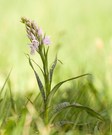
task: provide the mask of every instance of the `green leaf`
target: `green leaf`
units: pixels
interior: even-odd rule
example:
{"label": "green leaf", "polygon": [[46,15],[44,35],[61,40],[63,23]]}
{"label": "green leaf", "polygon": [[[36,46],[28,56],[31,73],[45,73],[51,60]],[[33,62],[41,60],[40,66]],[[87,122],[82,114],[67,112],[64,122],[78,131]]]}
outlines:
{"label": "green leaf", "polygon": [[41,67],[32,59],[31,60],[38,66],[44,76],[44,73]]}
{"label": "green leaf", "polygon": [[49,46],[48,45],[46,52],[44,52],[45,57],[48,57]]}
{"label": "green leaf", "polygon": [[75,123],[71,121],[63,120],[57,122],[56,123],[55,121],[54,126],[59,127],[61,127],[65,125],[74,125]]}
{"label": "green leaf", "polygon": [[39,77],[32,64],[30,57],[29,58],[29,63],[33,70],[38,84],[41,94],[43,98],[44,104],[46,99],[45,95],[44,88],[42,83]]}
{"label": "green leaf", "polygon": [[57,63],[57,57],[56,55],[54,62],[53,62],[49,72],[49,77],[50,83],[51,85],[53,73]]}
{"label": "green leaf", "polygon": [[6,124],[5,127],[5,135],[12,135],[12,133],[14,129],[16,126],[16,122],[13,120],[9,119]]}
{"label": "green leaf", "polygon": [[7,82],[9,78],[12,71],[12,69],[11,69],[3,85],[0,91],[0,97],[2,93]]}
{"label": "green leaf", "polygon": [[4,99],[0,99],[0,104],[3,100]]}
{"label": "green leaf", "polygon": [[[35,65],[39,68],[43,75],[44,75],[44,73],[42,69],[34,60],[30,58],[30,59],[34,64],[35,62]],[[29,54],[25,53],[26,56],[29,60]]]}
{"label": "green leaf", "polygon": [[8,82],[10,94],[11,105],[14,112],[15,112],[16,108],[15,110],[15,104],[13,98],[12,89],[11,88],[11,84],[10,79]]}
{"label": "green leaf", "polygon": [[90,108],[77,103],[73,103],[71,104],[68,102],[64,102],[59,104],[52,110],[52,115],[50,120],[51,124],[55,119],[63,110],[64,109],[72,107],[82,109],[80,110],[85,110],[90,116],[91,114],[91,116],[103,121],[104,119],[100,114],[96,112],[92,109]]}
{"label": "green leaf", "polygon": [[5,94],[3,99],[0,105],[0,127],[2,127],[6,121],[10,113],[11,109],[11,102],[9,98],[8,97],[8,93],[9,92],[5,91]]}
{"label": "green leaf", "polygon": [[104,120],[104,118],[98,113],[92,109],[90,108],[77,103],[73,103],[72,106],[75,107],[85,110],[87,113],[93,117],[95,117],[101,120]]}
{"label": "green leaf", "polygon": [[71,78],[68,79],[60,82],[56,85],[55,85],[48,96],[47,101],[48,102],[52,99],[54,94],[55,94],[62,84],[66,83],[66,82],[74,80],[80,78],[84,76],[90,75],[92,74],[85,74]]}
{"label": "green leaf", "polygon": [[33,101],[34,104],[39,98],[40,94],[40,93],[38,93],[38,94]]}
{"label": "green leaf", "polygon": [[20,120],[19,118],[16,125],[16,126],[13,130],[12,135],[22,135],[23,133],[24,126],[26,118],[27,113],[27,109],[25,108],[22,109]]}

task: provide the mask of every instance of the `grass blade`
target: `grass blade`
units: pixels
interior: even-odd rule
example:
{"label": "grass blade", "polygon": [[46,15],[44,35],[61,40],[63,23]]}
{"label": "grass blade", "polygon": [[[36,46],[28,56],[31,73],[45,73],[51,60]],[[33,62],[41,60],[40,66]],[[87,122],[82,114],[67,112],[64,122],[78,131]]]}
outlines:
{"label": "grass blade", "polygon": [[7,82],[9,78],[12,71],[12,69],[11,69],[3,85],[0,91],[0,97],[2,93]]}
{"label": "grass blade", "polygon": [[22,135],[23,133],[24,126],[27,113],[27,109],[25,108],[23,108],[21,114],[22,114],[20,118],[21,119],[18,119],[16,126],[13,130],[12,133],[12,135]]}
{"label": "grass blade", "polygon": [[8,92],[6,89],[5,94],[0,106],[0,128],[3,126],[6,121],[7,118],[10,113],[11,109],[11,103],[9,98],[8,97]]}
{"label": "grass blade", "polygon": [[15,103],[14,103],[12,91],[11,86],[11,84],[10,79],[8,82],[10,94],[11,105],[14,112],[16,111],[15,107]]}
{"label": "grass blade", "polygon": [[78,76],[71,78],[70,78],[66,80],[62,81],[55,85],[48,96],[47,102],[49,102],[53,97],[53,96],[60,87],[61,85],[62,87],[62,84],[66,83],[66,82],[74,80],[80,78],[84,76],[90,75],[92,74],[84,74],[79,76]]}
{"label": "grass blade", "polygon": [[56,122],[53,124],[55,128],[56,127],[61,127],[65,125],[74,125],[75,123],[71,121],[63,120]]}

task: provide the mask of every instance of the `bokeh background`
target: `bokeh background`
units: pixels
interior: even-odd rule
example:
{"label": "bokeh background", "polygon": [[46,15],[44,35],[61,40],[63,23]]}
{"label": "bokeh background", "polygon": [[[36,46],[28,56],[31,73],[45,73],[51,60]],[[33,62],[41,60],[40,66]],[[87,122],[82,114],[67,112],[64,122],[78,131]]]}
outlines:
{"label": "bokeh background", "polygon": [[[1,87],[9,71],[13,66],[13,69],[10,78],[12,85],[12,90],[22,92],[32,90],[36,87],[36,82],[32,71],[30,67],[27,59],[24,53],[29,53],[28,45],[29,41],[27,38],[24,25],[20,21],[20,17],[24,16],[31,19],[36,21],[42,28],[44,32],[51,36],[52,44],[50,48],[49,58],[51,62],[56,53],[58,53],[58,57],[64,64],[59,64],[54,81],[60,80],[74,76],[84,73],[92,73],[94,77],[96,87],[101,90],[106,86],[105,93],[111,96],[111,90],[112,86],[111,82],[112,78],[112,0],[0,0],[0,85]],[[33,56],[36,61],[39,63],[41,62],[37,56]]]}

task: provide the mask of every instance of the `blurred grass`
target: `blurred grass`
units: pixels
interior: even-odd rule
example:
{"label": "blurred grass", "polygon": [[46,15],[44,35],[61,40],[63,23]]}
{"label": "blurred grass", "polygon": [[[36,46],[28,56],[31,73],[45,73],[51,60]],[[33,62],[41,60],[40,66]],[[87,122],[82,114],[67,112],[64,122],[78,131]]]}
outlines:
{"label": "blurred grass", "polygon": [[[111,52],[112,46],[112,29],[111,25],[112,19],[111,14],[112,10],[111,5],[112,7],[112,1],[110,0],[99,1],[95,0],[94,1],[84,0],[86,1],[80,0],[81,1],[73,0],[68,1],[66,0],[32,0],[34,1],[26,0],[22,1],[22,0],[17,1],[13,0],[8,1],[4,0],[0,0],[0,61],[0,78],[1,82],[2,82],[6,73],[8,73],[9,69],[13,66],[13,71],[11,77],[13,83],[14,91],[22,91],[31,90],[35,88],[35,84],[32,73],[27,60],[24,54],[28,52],[29,50],[27,43],[29,43],[25,34],[24,28],[20,21],[20,17],[25,16],[32,19],[36,20],[38,23],[49,36],[50,34],[53,43],[51,47],[51,59],[54,54],[58,51],[58,56],[60,60],[64,63],[61,68],[56,72],[62,73],[63,71],[63,76],[59,77],[61,79],[76,75],[83,72],[88,72],[92,73],[95,77],[97,87],[101,89],[103,88],[102,80],[107,86],[109,94],[112,94],[109,91],[111,88],[112,70],[111,72],[112,64],[112,56]],[[39,61],[37,57],[37,61]]]}
{"label": "blurred grass", "polygon": [[[87,78],[79,80],[80,81],[75,81],[75,83],[72,88],[68,86],[57,93],[53,99],[51,105],[48,109],[49,122],[48,125],[45,125],[42,118],[43,111],[42,110],[42,100],[41,102],[42,97],[36,93],[32,92],[28,93],[28,91],[26,92],[25,97],[19,93],[19,94],[15,95],[12,91],[11,83],[9,79],[10,72],[7,76],[6,80],[1,90],[0,97],[0,134],[3,135],[34,135],[38,134],[43,135],[53,135],[57,134],[61,135],[68,134],[74,134],[78,135],[87,134],[94,134],[98,135],[111,134],[112,123],[111,122],[111,106],[107,106],[105,100],[106,102],[106,95],[104,99],[100,96],[98,91],[96,90],[91,78],[90,79],[89,77],[87,82]],[[68,105],[72,105],[73,102],[74,108],[68,107]],[[51,121],[52,117],[53,115],[55,118],[55,120]],[[94,110],[89,109],[94,107]],[[7,81],[8,86],[7,88],[6,83]],[[97,112],[93,111],[97,109]],[[56,113],[58,114],[56,117]],[[60,97],[61,94],[61,99]],[[101,113],[96,113],[99,112]]]}

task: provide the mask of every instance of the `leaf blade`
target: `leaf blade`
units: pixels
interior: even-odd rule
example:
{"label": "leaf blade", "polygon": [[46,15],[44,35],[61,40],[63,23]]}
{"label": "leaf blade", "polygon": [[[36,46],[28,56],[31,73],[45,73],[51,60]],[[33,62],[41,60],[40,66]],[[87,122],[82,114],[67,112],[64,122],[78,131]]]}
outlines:
{"label": "leaf blade", "polygon": [[49,95],[48,96],[47,101],[48,103],[50,99],[51,100],[54,94],[55,94],[59,87],[61,87],[61,85],[69,81],[70,81],[80,78],[84,76],[90,75],[92,74],[87,74],[89,73],[81,75],[71,78],[70,78],[66,80],[60,82],[53,87]]}
{"label": "leaf blade", "polygon": [[3,85],[0,91],[0,97],[2,93],[6,84],[9,79],[10,75],[12,71],[12,69],[11,69]]}
{"label": "leaf blade", "polygon": [[64,102],[59,104],[56,106],[56,109],[55,107],[52,113],[52,116],[50,120],[51,123],[54,122],[55,118],[63,111],[63,109],[74,107],[74,108],[78,108],[82,110],[84,110],[90,115],[97,118],[98,119],[103,121],[104,119],[101,115],[92,109],[90,108],[77,103],[73,103],[71,104],[68,102]]}
{"label": "leaf blade", "polygon": [[56,54],[55,60],[53,62],[49,72],[49,75],[50,85],[52,82],[53,73],[57,63],[57,56]]}
{"label": "leaf blade", "polygon": [[29,63],[34,72],[37,82],[38,86],[39,86],[40,92],[43,98],[44,104],[46,99],[44,88],[44,87],[39,77],[32,64],[30,57],[29,58]]}

